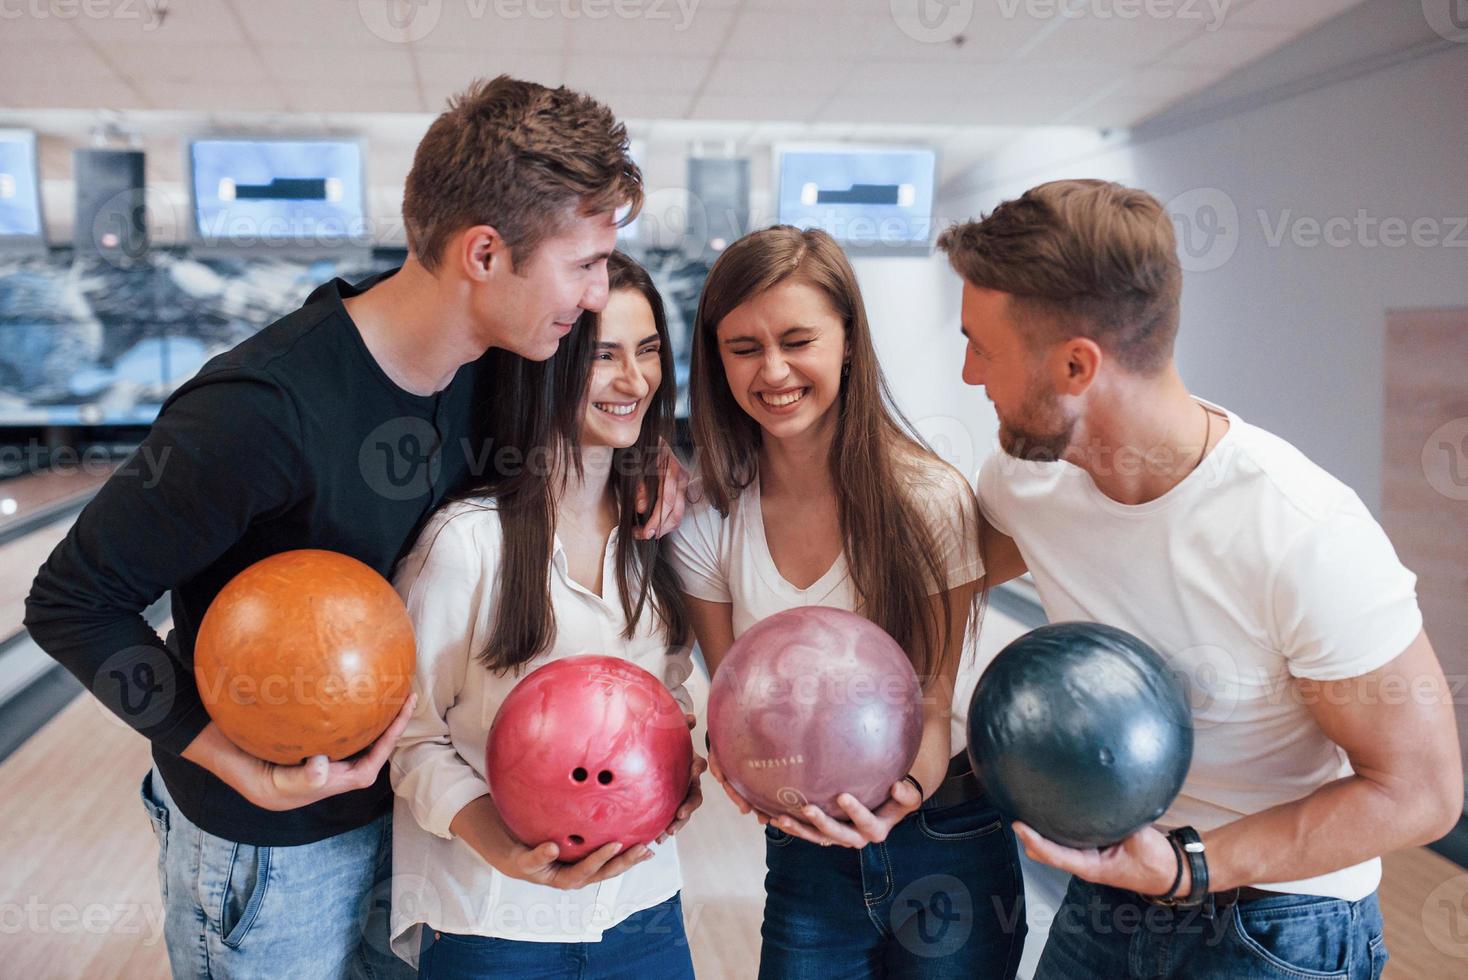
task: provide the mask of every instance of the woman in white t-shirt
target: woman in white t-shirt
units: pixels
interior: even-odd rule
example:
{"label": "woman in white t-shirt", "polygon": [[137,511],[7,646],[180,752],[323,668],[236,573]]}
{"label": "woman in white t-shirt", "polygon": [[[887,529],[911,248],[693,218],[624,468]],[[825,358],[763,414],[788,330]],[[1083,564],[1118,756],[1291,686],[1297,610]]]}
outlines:
{"label": "woman in white t-shirt", "polygon": [[695,755],[688,796],[659,841],[620,852],[610,843],[575,864],[559,862],[555,843],[515,840],[501,822],[484,775],[487,732],[508,692],[525,673],[548,661],[588,652],[623,657],[659,676],[687,710],[692,704],[682,685],[691,671],[687,623],[674,575],[655,541],[636,540],[637,500],[656,498],[662,440],[671,438],[675,392],[671,347],[660,297],[645,271],[618,252],[608,260],[610,295],[602,315],[585,314],[556,356],[543,364],[506,356],[493,372],[499,398],[518,409],[497,420],[501,430],[486,442],[497,477],[471,496],[447,505],[431,519],[395,578],[415,626],[418,648],[415,712],[390,761],[395,802],[391,923],[393,949],[427,977],[692,978],[692,966],[682,924],[678,857],[671,838],[701,801],[697,787],[704,762]]}
{"label": "woman in white t-shirt", "polygon": [[[1015,838],[979,791],[962,749],[950,731],[951,698],[982,573],[977,506],[966,480],[919,441],[893,405],[874,352],[858,283],[845,255],[828,234],[779,225],[741,238],[720,255],[704,287],[695,328],[690,394],[699,472],[683,522],[673,536],[673,555],[703,657],[715,673],[732,642],[752,624],[778,611],[808,604],[855,610],[887,630],[908,653],[925,686],[923,739],[912,771],[872,813],[848,794],[838,799],[850,819],[838,822],[811,806],[780,814],[757,814],[766,828],[768,865],[760,977],[1013,977],[1026,933]],[[753,808],[730,787],[711,753],[710,768],[743,813]]]}

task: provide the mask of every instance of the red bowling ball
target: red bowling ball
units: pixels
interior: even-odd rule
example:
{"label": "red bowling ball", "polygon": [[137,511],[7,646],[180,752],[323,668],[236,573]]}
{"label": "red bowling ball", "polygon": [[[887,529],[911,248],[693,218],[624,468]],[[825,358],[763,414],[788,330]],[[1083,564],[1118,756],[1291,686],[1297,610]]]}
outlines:
{"label": "red bowling ball", "polygon": [[559,861],[574,862],[609,842],[621,842],[624,848],[652,841],[668,827],[690,787],[692,744],[682,708],[656,676],[625,660],[606,656],[576,656],[547,663],[523,677],[503,702],[491,727],[486,748],[486,775],[493,801],[505,825],[516,838],[531,848],[552,840],[560,847]]}
{"label": "red bowling ball", "polygon": [[725,777],[744,798],[765,814],[797,813],[805,804],[814,804],[836,819],[849,819],[835,800],[843,791],[873,810],[889,797],[892,785],[908,772],[916,757],[922,734],[921,685],[905,653],[884,630],[858,615],[830,607],[800,607],[779,612],[752,626],[732,644],[712,683],[707,714],[711,743]]}

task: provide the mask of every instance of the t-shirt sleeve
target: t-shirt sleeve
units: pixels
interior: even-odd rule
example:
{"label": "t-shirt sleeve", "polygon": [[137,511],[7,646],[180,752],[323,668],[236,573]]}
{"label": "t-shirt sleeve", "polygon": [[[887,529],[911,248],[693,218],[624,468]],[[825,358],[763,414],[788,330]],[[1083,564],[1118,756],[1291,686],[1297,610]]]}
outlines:
{"label": "t-shirt sleeve", "polygon": [[689,595],[709,602],[732,602],[728,581],[728,557],[722,544],[725,519],[702,492],[701,484],[696,480],[690,489],[697,502],[689,504],[678,527],[669,537],[669,560],[680,580],[683,591]]}
{"label": "t-shirt sleeve", "polygon": [[1003,478],[1001,454],[997,451],[987,459],[981,467],[976,478],[976,488],[978,503],[984,517],[994,529],[1009,537],[1013,537],[1008,516],[1005,512],[1005,504],[1006,496],[1003,492],[1001,482]]}
{"label": "t-shirt sleeve", "polygon": [[194,680],[192,664],[162,642],[141,613],[165,592],[196,576],[239,541],[252,522],[279,512],[295,501],[302,454],[299,418],[289,393],[267,379],[223,374],[185,386],[169,400],[138,450],[106,482],[38,572],[27,600],[25,623],[35,641],[123,721],[167,751],[180,755],[210,721]]}
{"label": "t-shirt sleeve", "polygon": [[1291,544],[1276,572],[1271,594],[1277,642],[1293,676],[1324,681],[1356,677],[1379,668],[1403,652],[1422,630],[1423,622],[1415,591],[1416,576],[1403,566],[1385,532],[1358,500],[1303,532]]}
{"label": "t-shirt sleeve", "polygon": [[977,506],[972,490],[959,472],[944,464],[936,464],[929,475],[916,488],[918,500],[931,533],[942,565],[946,570],[945,588],[952,589],[980,579],[985,572],[980,550]]}
{"label": "t-shirt sleeve", "polygon": [[[483,641],[493,589],[492,571],[498,567],[498,522],[493,521],[495,534],[476,535],[475,529],[488,527],[479,514],[467,508],[453,507],[441,512],[428,525],[395,574],[394,585],[405,601],[414,629],[417,651],[413,689],[418,697],[414,712],[390,759],[390,777],[395,793],[402,798],[421,827],[440,837],[449,838],[451,821],[466,804],[490,791],[484,778],[458,753],[451,740],[447,713],[460,697],[466,674]],[[496,552],[486,560],[485,550]]]}

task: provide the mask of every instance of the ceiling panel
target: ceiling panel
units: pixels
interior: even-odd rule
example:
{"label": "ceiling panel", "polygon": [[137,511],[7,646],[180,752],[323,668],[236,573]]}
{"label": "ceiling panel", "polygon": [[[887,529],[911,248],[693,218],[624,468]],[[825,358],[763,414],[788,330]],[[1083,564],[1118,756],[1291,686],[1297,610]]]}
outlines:
{"label": "ceiling panel", "polygon": [[863,69],[841,60],[780,60],[724,58],[714,65],[705,82],[704,93],[719,96],[767,96],[772,97],[829,95],[834,93],[849,74]]}
{"label": "ceiling panel", "polygon": [[[136,0],[107,10],[136,10],[138,18],[29,16],[7,20],[0,79],[12,87],[0,99],[20,106],[142,106],[155,108],[332,112],[435,111],[473,79],[506,72],[552,85],[567,82],[637,117],[875,125],[946,126],[1040,124],[1059,118],[1108,126],[1139,122],[1158,105],[1187,97],[1360,0],[1232,0],[1220,30],[1185,10],[1213,16],[1210,2],[1174,6],[1172,16],[1096,16],[1116,5],[1082,4],[1086,17],[1028,16],[1032,5],[984,0],[935,7],[939,0],[647,0],[607,4],[604,17],[588,17],[578,4],[568,7],[575,15],[535,16],[562,8],[553,0],[172,0],[161,23],[153,15],[155,0]],[[957,16],[935,33],[918,14]]]}
{"label": "ceiling panel", "polygon": [[548,4],[535,5],[500,3],[484,0],[450,0],[436,7],[437,15],[431,20],[416,21],[410,29],[414,46],[423,50],[484,50],[535,53],[559,53],[565,46],[568,22],[565,18],[532,16],[532,12],[551,9]]}

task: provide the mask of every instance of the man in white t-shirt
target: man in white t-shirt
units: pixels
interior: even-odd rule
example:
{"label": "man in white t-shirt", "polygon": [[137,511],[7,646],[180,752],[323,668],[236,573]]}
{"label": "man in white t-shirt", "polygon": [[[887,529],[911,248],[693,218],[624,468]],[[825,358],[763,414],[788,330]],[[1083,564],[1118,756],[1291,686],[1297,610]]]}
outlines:
{"label": "man in white t-shirt", "polygon": [[1378,976],[1386,957],[1376,896],[1382,853],[1433,841],[1454,826],[1463,809],[1463,775],[1450,699],[1417,606],[1414,577],[1356,494],[1283,440],[1187,392],[1173,360],[1182,280],[1170,218],[1152,195],[1097,180],[1042,184],[981,220],[952,227],[938,240],[963,284],[964,381],[983,386],[997,413],[1001,449],[978,474],[979,501],[993,532],[985,550],[990,586],[1029,570],[1050,620],[1093,620],[1133,632],[1160,651],[1187,685],[1194,709],[1195,752],[1183,791],[1161,821],[1106,851],[1068,849],[1015,825],[1029,855],[1074,875],[1036,973],[1037,978],[1117,977]]}

